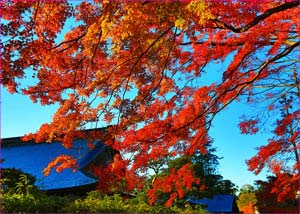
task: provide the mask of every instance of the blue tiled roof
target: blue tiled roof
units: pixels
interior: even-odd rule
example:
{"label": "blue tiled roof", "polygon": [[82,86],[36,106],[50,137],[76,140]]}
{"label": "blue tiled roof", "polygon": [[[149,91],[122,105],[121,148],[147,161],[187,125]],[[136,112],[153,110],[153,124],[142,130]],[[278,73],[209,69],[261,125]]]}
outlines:
{"label": "blue tiled roof", "polygon": [[90,161],[95,159],[104,148],[106,146],[101,142],[100,142],[95,145],[94,149],[90,150],[89,152],[84,155],[86,156],[84,156],[78,160],[78,162],[79,168],[83,168],[87,166],[90,162]]}
{"label": "blue tiled roof", "polygon": [[51,161],[61,154],[70,155],[77,159],[79,164],[79,168],[86,167],[91,159],[95,159],[95,157],[100,155],[104,147],[106,147],[101,141],[96,144],[95,150],[90,150],[87,146],[85,139],[74,140],[74,148],[70,149],[65,148],[59,143],[42,143],[38,144],[32,143],[22,143],[14,144],[2,147],[1,152],[4,160],[1,164],[1,168],[13,168],[20,169],[24,172],[32,174],[36,177],[36,185],[41,188],[39,189],[46,190],[66,188],[96,183],[96,180],[86,175],[86,173],[82,173],[80,170],[74,173],[71,169],[66,169],[59,173],[54,170],[46,178],[43,174],[43,170],[47,165]]}
{"label": "blue tiled roof", "polygon": [[202,199],[195,200],[189,199],[188,201],[191,203],[202,205],[206,205],[205,209],[209,212],[233,212],[234,199],[234,195],[228,194],[222,194],[218,195],[213,195],[215,196],[211,199],[206,198]]}

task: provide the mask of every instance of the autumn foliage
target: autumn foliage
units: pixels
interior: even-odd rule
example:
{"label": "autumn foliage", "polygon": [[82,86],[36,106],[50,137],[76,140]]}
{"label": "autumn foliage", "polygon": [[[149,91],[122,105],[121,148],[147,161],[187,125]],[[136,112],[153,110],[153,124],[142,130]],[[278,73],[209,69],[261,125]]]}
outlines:
{"label": "autumn foliage", "polygon": [[278,191],[274,191],[274,187],[276,187],[284,190],[285,187],[282,185],[287,185],[287,182],[291,182],[289,178],[285,177],[285,181],[281,180],[284,177],[278,178],[274,176],[269,176],[266,181],[256,181],[256,184],[258,188],[256,192],[257,200],[256,206],[261,213],[298,213],[300,204],[299,197],[298,195],[298,199],[295,195],[290,195],[290,197],[285,197],[285,200],[278,201]]}
{"label": "autumn foliage", "polygon": [[[72,140],[79,134],[78,130],[113,125],[108,128],[106,144],[119,151],[122,156],[122,174],[127,182],[132,178],[136,178],[146,170],[150,161],[155,161],[167,155],[176,156],[190,155],[197,151],[205,152],[205,145],[210,139],[208,132],[215,117],[232,102],[239,101],[261,104],[276,118],[273,138],[265,145],[260,148],[256,156],[248,161],[250,170],[258,173],[267,165],[277,176],[289,174],[289,184],[293,185],[279,199],[294,193],[295,185],[299,190],[299,142],[300,136],[299,121],[300,117],[299,60],[300,31],[299,18],[299,1],[186,1],[179,2],[143,1],[91,1],[77,2],[73,5],[64,0],[30,1],[1,1],[1,83],[12,93],[20,92],[43,105],[58,104],[58,108],[51,123],[42,125],[38,132],[27,136],[38,141],[47,141],[60,140],[65,147],[72,147]],[[158,180],[153,186],[154,190],[170,191],[162,189],[173,185],[176,190],[171,196],[169,205],[175,198],[184,196],[182,191],[194,182],[188,166],[184,166],[162,181]],[[248,119],[244,119],[240,125],[242,132],[254,134],[259,131],[262,116],[257,114]],[[213,70],[211,66],[223,62],[222,71]],[[73,164],[62,164],[61,166],[75,166],[72,161],[64,157]],[[121,175],[113,166],[109,166],[117,175]],[[102,139],[103,135],[95,135],[94,139]],[[212,77],[210,81],[202,81],[207,76]]]}
{"label": "autumn foliage", "polygon": [[257,201],[256,192],[258,192],[253,189],[255,188],[250,185],[244,185],[240,190],[240,191],[237,202],[239,209],[243,214],[254,214],[257,208],[256,203],[257,205]]}

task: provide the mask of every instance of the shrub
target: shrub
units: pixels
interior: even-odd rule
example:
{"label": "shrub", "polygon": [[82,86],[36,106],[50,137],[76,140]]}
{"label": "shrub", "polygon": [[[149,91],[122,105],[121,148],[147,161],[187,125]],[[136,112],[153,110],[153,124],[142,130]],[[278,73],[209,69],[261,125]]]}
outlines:
{"label": "shrub", "polygon": [[25,194],[3,194],[2,197],[2,211],[5,212],[36,212],[38,211],[37,206],[37,202],[34,197],[33,195],[29,194],[23,195]]}
{"label": "shrub", "polygon": [[7,194],[3,194],[1,199],[2,201],[2,211],[6,213],[21,212],[32,212],[30,213],[37,212],[47,213],[52,212],[61,212],[65,206],[66,207],[69,203],[70,204],[75,200],[71,197],[63,196],[46,196],[48,195],[42,193],[36,194],[25,194],[9,193],[5,193]]}
{"label": "shrub", "polygon": [[126,199],[117,194],[111,195],[111,196],[102,194],[98,191],[90,191],[85,198],[79,198],[71,195],[65,196],[50,196],[41,191],[34,185],[35,177],[16,169],[4,169],[2,175],[3,175],[2,184],[4,188],[2,190],[2,212],[7,213],[29,212],[30,213],[60,213],[64,212],[97,213],[103,212],[106,213],[137,213],[190,213],[195,212],[199,213],[203,211],[200,207],[192,207],[184,203],[184,201],[177,201],[174,206],[167,208],[162,204],[157,204],[151,207],[148,203],[148,198],[145,192],[141,191],[137,193],[135,197]]}
{"label": "shrub", "polygon": [[62,210],[60,211],[67,212],[80,212],[93,213],[97,212],[112,213],[196,213],[202,213],[206,212],[198,206],[193,208],[187,204],[182,208],[176,206],[172,206],[167,208],[162,205],[149,206],[148,201],[146,194],[143,192],[139,192],[136,197],[125,199],[118,194],[115,194],[111,196],[104,195],[96,191],[91,191],[86,198],[82,199],[75,200],[75,202]]}
{"label": "shrub", "polygon": [[1,182],[2,186],[1,191],[1,205],[2,203],[1,211],[6,212],[58,212],[66,206],[74,201],[74,197],[67,196],[63,197],[59,196],[49,196],[41,191],[34,185],[35,181],[35,177],[27,173],[25,173],[20,170],[12,168],[2,169],[2,177]]}
{"label": "shrub", "polygon": [[116,194],[112,196],[103,195],[99,193],[96,191],[91,191],[86,198],[82,199],[78,199],[72,204],[62,209],[62,211],[67,212],[122,212],[126,211],[124,206],[123,199],[120,195]]}
{"label": "shrub", "polygon": [[8,193],[8,192],[12,193],[16,192],[20,194],[26,194],[36,190],[38,189],[34,185],[36,179],[35,176],[33,176],[27,173],[25,173],[18,169],[12,168],[3,168],[5,169],[1,169],[1,178],[2,176],[1,182],[2,188],[1,188],[3,193]]}

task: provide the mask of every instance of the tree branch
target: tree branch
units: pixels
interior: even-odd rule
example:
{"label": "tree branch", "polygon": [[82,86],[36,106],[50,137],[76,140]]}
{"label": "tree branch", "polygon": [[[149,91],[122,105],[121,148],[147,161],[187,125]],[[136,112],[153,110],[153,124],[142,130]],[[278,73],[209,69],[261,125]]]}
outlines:
{"label": "tree branch", "polygon": [[[279,59],[286,56],[287,55],[298,46],[300,45],[300,41],[298,41],[291,46],[287,48],[283,51],[274,57],[270,59],[265,61],[259,68],[257,73],[252,79],[245,82],[240,83],[229,89],[225,91],[224,91],[220,94],[212,99],[213,103],[206,108],[201,114],[197,115],[194,119],[183,125],[175,130],[173,131],[177,131],[191,125],[192,124],[197,120],[204,116],[206,114],[212,114],[212,117],[204,124],[206,124],[210,125],[212,121],[215,116],[232,102],[242,93],[243,89],[257,80],[262,72],[269,64],[274,62]],[[209,112],[209,110],[219,103],[219,98],[223,97],[224,96],[230,92],[235,91],[233,90],[237,90],[236,94],[228,101],[215,111],[213,112]]]}
{"label": "tree branch", "polygon": [[300,1],[298,0],[297,1],[289,2],[283,4],[273,8],[267,10],[262,14],[256,17],[250,22],[244,26],[240,27],[241,28],[236,28],[231,25],[227,24],[222,21],[215,19],[212,20],[217,26],[225,29],[228,29],[236,33],[241,33],[245,32],[251,28],[256,25],[261,21],[264,20],[274,14],[279,12],[287,10],[292,8],[297,7],[300,5]]}
{"label": "tree branch", "polygon": [[63,44],[72,43],[71,45],[66,48],[63,49],[58,52],[63,52],[65,50],[69,48],[82,38],[86,35],[87,31],[86,32],[79,36],[79,37],[66,41],[64,41],[53,47],[52,49],[55,49],[63,45]]}
{"label": "tree branch", "polygon": [[[212,47],[219,46],[234,47],[238,46],[242,46],[246,43],[244,42],[229,42],[231,43],[225,42],[218,42],[212,41],[208,43],[210,44],[208,45],[214,46]],[[199,44],[199,45],[207,43],[207,41],[199,41],[195,42],[184,42],[177,45],[184,46],[195,44]],[[272,45],[276,42],[270,41],[269,41],[264,45]],[[259,44],[258,42],[257,44]]]}

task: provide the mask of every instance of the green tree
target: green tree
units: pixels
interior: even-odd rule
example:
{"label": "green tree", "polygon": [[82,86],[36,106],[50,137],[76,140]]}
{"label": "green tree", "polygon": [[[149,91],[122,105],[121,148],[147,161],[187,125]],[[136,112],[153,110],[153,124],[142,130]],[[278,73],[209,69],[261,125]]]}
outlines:
{"label": "green tree", "polygon": [[[156,178],[163,178],[168,176],[173,169],[177,170],[188,164],[195,178],[199,179],[200,182],[195,182],[190,190],[186,189],[185,190],[186,197],[193,197],[198,198],[211,197],[215,194],[234,194],[237,190],[236,186],[229,180],[224,179],[222,175],[218,174],[219,157],[215,154],[216,150],[212,145],[212,141],[208,141],[205,146],[205,151],[197,151],[193,154],[189,156],[178,157],[174,158],[165,159],[165,165],[158,161],[160,168],[160,172],[154,175],[154,179],[152,178],[152,183],[155,182]],[[164,202],[169,198],[170,193],[160,192],[159,190],[159,201]]]}
{"label": "green tree", "polygon": [[[217,148],[212,147],[212,143],[210,140],[206,145],[206,151],[201,151],[197,150],[191,157],[192,169],[195,176],[200,179],[200,184],[195,184],[193,190],[189,193],[192,195],[199,198],[206,197],[211,197],[215,194],[233,194],[237,190],[235,185],[229,180],[225,180],[218,172],[219,161],[220,157],[215,154]],[[203,191],[199,191],[200,188]]]}

